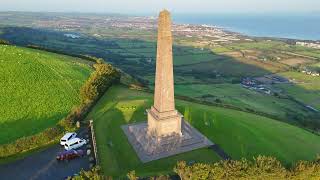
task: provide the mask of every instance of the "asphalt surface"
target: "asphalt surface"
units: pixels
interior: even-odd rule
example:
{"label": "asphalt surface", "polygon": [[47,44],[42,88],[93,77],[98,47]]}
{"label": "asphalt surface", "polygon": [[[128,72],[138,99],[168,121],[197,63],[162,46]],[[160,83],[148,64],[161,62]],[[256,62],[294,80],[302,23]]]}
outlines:
{"label": "asphalt surface", "polygon": [[[59,162],[55,159],[58,152],[64,151],[63,147],[59,145],[55,145],[45,150],[38,152],[27,157],[8,164],[0,165],[0,179],[3,180],[60,180],[64,179],[69,176],[71,176],[77,173],[82,169],[89,169],[89,160],[88,156],[81,157],[71,160],[68,162],[63,161]],[[83,132],[78,134],[83,134]],[[84,137],[80,135],[79,137]]]}

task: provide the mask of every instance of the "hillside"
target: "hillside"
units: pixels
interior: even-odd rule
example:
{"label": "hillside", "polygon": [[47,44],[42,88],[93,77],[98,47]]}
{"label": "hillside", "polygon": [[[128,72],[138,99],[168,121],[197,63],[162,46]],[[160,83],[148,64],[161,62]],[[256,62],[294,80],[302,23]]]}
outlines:
{"label": "hillside", "polygon": [[[311,90],[304,87],[305,81],[275,84],[266,82],[264,76],[272,74],[291,81],[295,78],[290,73],[298,73],[301,68],[318,69],[320,50],[297,46],[277,39],[256,39],[251,37],[252,41],[243,40],[224,43],[222,42],[212,46],[210,37],[199,38],[195,36],[189,38],[182,35],[175,35],[173,48],[174,56],[175,94],[211,103],[219,102],[245,110],[261,112],[290,123],[316,130],[319,125],[320,114],[309,109],[304,106],[309,105],[315,108],[319,108],[319,86]],[[0,38],[22,46],[32,44],[66,53],[81,54],[86,54],[96,57],[100,57],[129,74],[146,86],[153,88],[156,47],[155,38],[147,39],[141,38],[150,35],[156,37],[154,31],[143,30],[139,31],[133,29],[129,33],[128,28],[107,29],[103,25],[103,30],[91,29],[88,33],[87,29],[82,28],[84,36],[77,38],[66,37],[64,31],[51,31],[22,27],[0,27]],[[243,78],[255,78],[258,84],[270,90],[271,94],[262,93],[258,91],[242,87],[240,83]],[[300,79],[309,79],[307,74],[299,73]],[[308,96],[307,98],[296,96],[296,92]],[[320,83],[320,78],[316,78],[313,82]],[[100,34],[99,38],[94,36]],[[78,29],[74,32],[82,31]]]}
{"label": "hillside", "polygon": [[79,90],[81,86],[89,76],[91,69],[87,62],[79,59],[47,52],[12,46],[4,45],[0,45],[0,100],[1,104],[0,113],[0,144],[8,143],[21,137],[31,135],[39,132],[53,125],[67,114],[71,108],[79,103]]}
{"label": "hillside", "polygon": [[[249,159],[260,154],[274,156],[287,165],[295,162],[299,160],[310,160],[315,158],[320,151],[320,136],[315,135],[304,130],[288,124],[263,117],[243,112],[210,106],[201,105],[185,101],[177,100],[176,104],[177,108],[193,126],[199,130],[215,143],[219,145],[234,159],[240,159],[243,157]],[[145,109],[150,107],[152,103],[152,94],[127,89],[126,87],[120,86],[113,86],[101,99],[89,115],[87,119],[93,119],[95,127],[98,147],[98,154],[104,175],[123,176],[129,171],[135,169],[140,176],[166,172],[170,173],[177,160],[185,160],[188,162],[214,162],[220,159],[212,150],[206,148],[143,164],[139,160],[126,138],[120,127],[123,124],[132,123],[140,121],[146,121]]]}

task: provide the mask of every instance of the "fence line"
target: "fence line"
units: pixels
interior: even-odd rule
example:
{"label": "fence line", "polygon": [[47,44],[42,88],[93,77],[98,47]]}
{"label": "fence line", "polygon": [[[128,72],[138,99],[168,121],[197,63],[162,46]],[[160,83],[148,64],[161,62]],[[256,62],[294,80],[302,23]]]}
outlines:
{"label": "fence line", "polygon": [[94,131],[93,120],[90,120],[90,127],[92,140],[94,155],[94,157],[96,161],[96,165],[99,165],[99,160],[97,151],[96,140]]}

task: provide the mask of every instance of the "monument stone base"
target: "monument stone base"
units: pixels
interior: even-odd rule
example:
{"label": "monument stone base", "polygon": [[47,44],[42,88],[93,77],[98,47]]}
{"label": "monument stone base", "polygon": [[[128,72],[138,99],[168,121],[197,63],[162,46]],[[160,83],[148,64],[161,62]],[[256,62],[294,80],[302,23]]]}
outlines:
{"label": "monument stone base", "polygon": [[213,143],[187,122],[186,123],[182,118],[181,123],[181,134],[172,134],[167,136],[159,137],[154,134],[148,134],[148,126],[146,122],[139,123],[126,125],[121,126],[128,139],[130,143],[133,147],[137,154],[140,160],[144,163],[155,160],[178,154],[213,145]]}
{"label": "monument stone base", "polygon": [[157,136],[168,136],[174,133],[176,134],[180,134],[181,136],[181,120],[183,116],[176,110],[169,111],[165,112],[160,112],[153,106],[152,105],[151,109],[147,109],[148,117],[148,134],[154,134]]}

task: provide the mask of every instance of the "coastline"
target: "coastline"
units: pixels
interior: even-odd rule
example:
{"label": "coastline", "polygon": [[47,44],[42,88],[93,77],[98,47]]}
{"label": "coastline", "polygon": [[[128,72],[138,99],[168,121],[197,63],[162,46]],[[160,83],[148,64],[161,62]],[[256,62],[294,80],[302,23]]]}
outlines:
{"label": "coastline", "polygon": [[231,15],[220,15],[183,15],[185,16],[177,15],[175,17],[175,21],[179,24],[201,25],[205,25],[214,27],[222,29],[226,31],[238,33],[243,35],[252,37],[257,38],[262,38],[289,39],[293,40],[314,41],[320,41],[320,25],[316,22],[320,22],[320,16],[314,16],[307,14],[298,15],[294,16],[284,15],[259,15],[255,17],[252,15],[245,15],[241,16]]}

